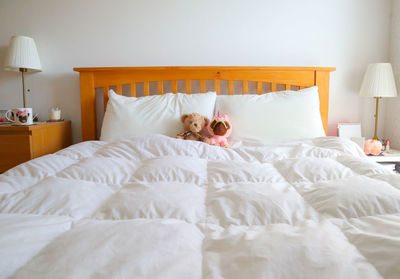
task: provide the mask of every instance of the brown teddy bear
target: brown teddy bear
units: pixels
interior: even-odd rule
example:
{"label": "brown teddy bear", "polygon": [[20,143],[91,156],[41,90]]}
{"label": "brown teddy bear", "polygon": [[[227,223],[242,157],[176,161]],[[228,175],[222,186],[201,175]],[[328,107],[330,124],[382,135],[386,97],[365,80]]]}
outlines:
{"label": "brown teddy bear", "polygon": [[203,116],[198,113],[193,113],[189,114],[185,114],[181,116],[181,120],[183,124],[184,128],[184,132],[181,133],[176,136],[177,139],[191,140],[200,141],[208,143],[208,138],[202,135],[201,132],[204,128],[208,126],[210,122],[208,118]]}

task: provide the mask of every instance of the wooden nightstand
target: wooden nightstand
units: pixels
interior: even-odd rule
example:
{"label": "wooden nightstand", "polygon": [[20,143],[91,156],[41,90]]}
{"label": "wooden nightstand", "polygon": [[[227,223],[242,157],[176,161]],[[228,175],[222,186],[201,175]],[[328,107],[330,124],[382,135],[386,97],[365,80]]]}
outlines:
{"label": "wooden nightstand", "polygon": [[64,121],[60,122],[44,122],[36,124],[37,125],[24,126],[0,125],[0,173],[4,172],[9,169],[15,166],[31,159],[55,152],[70,145],[72,141],[71,132],[71,121]]}

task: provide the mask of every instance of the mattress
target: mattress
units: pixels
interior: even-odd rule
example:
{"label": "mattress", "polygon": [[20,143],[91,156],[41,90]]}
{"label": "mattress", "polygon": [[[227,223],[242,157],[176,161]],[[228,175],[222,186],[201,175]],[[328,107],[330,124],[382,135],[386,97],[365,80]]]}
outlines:
{"label": "mattress", "polygon": [[237,143],[230,149],[211,146],[200,142],[178,140],[159,135],[129,139],[111,143],[96,141],[83,142],[60,151],[22,164],[0,176],[0,278],[245,278],[400,278],[400,176],[369,160],[353,142],[330,137],[272,145]]}

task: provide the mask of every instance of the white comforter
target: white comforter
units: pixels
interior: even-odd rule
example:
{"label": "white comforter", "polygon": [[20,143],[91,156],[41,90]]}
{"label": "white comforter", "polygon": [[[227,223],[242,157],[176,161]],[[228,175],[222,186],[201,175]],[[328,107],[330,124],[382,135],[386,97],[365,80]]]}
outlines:
{"label": "white comforter", "polygon": [[131,139],[113,143],[96,141],[80,143],[56,153],[27,162],[0,176],[0,278],[23,278],[299,278],[400,278],[400,177],[365,157],[355,144],[335,138],[324,138],[278,145],[260,146],[240,144],[231,149],[210,146],[200,142],[184,141],[157,135],[146,138]]}

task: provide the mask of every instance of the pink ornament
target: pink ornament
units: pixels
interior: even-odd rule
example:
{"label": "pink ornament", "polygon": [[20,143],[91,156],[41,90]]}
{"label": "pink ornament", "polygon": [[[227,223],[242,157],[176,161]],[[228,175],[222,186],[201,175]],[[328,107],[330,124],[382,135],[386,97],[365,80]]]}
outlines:
{"label": "pink ornament", "polygon": [[232,125],[228,116],[226,115],[222,116],[219,110],[216,117],[215,115],[207,128],[209,135],[210,133],[209,143],[212,145],[216,145],[224,147],[229,147],[228,139],[227,139],[230,135],[232,131]]}
{"label": "pink ornament", "polygon": [[386,139],[385,143],[386,149],[385,149],[387,152],[390,151],[390,139]]}
{"label": "pink ornament", "polygon": [[370,155],[380,155],[381,153],[382,148],[382,144],[379,140],[369,139],[371,140],[366,140],[364,144],[364,150],[365,154]]}

